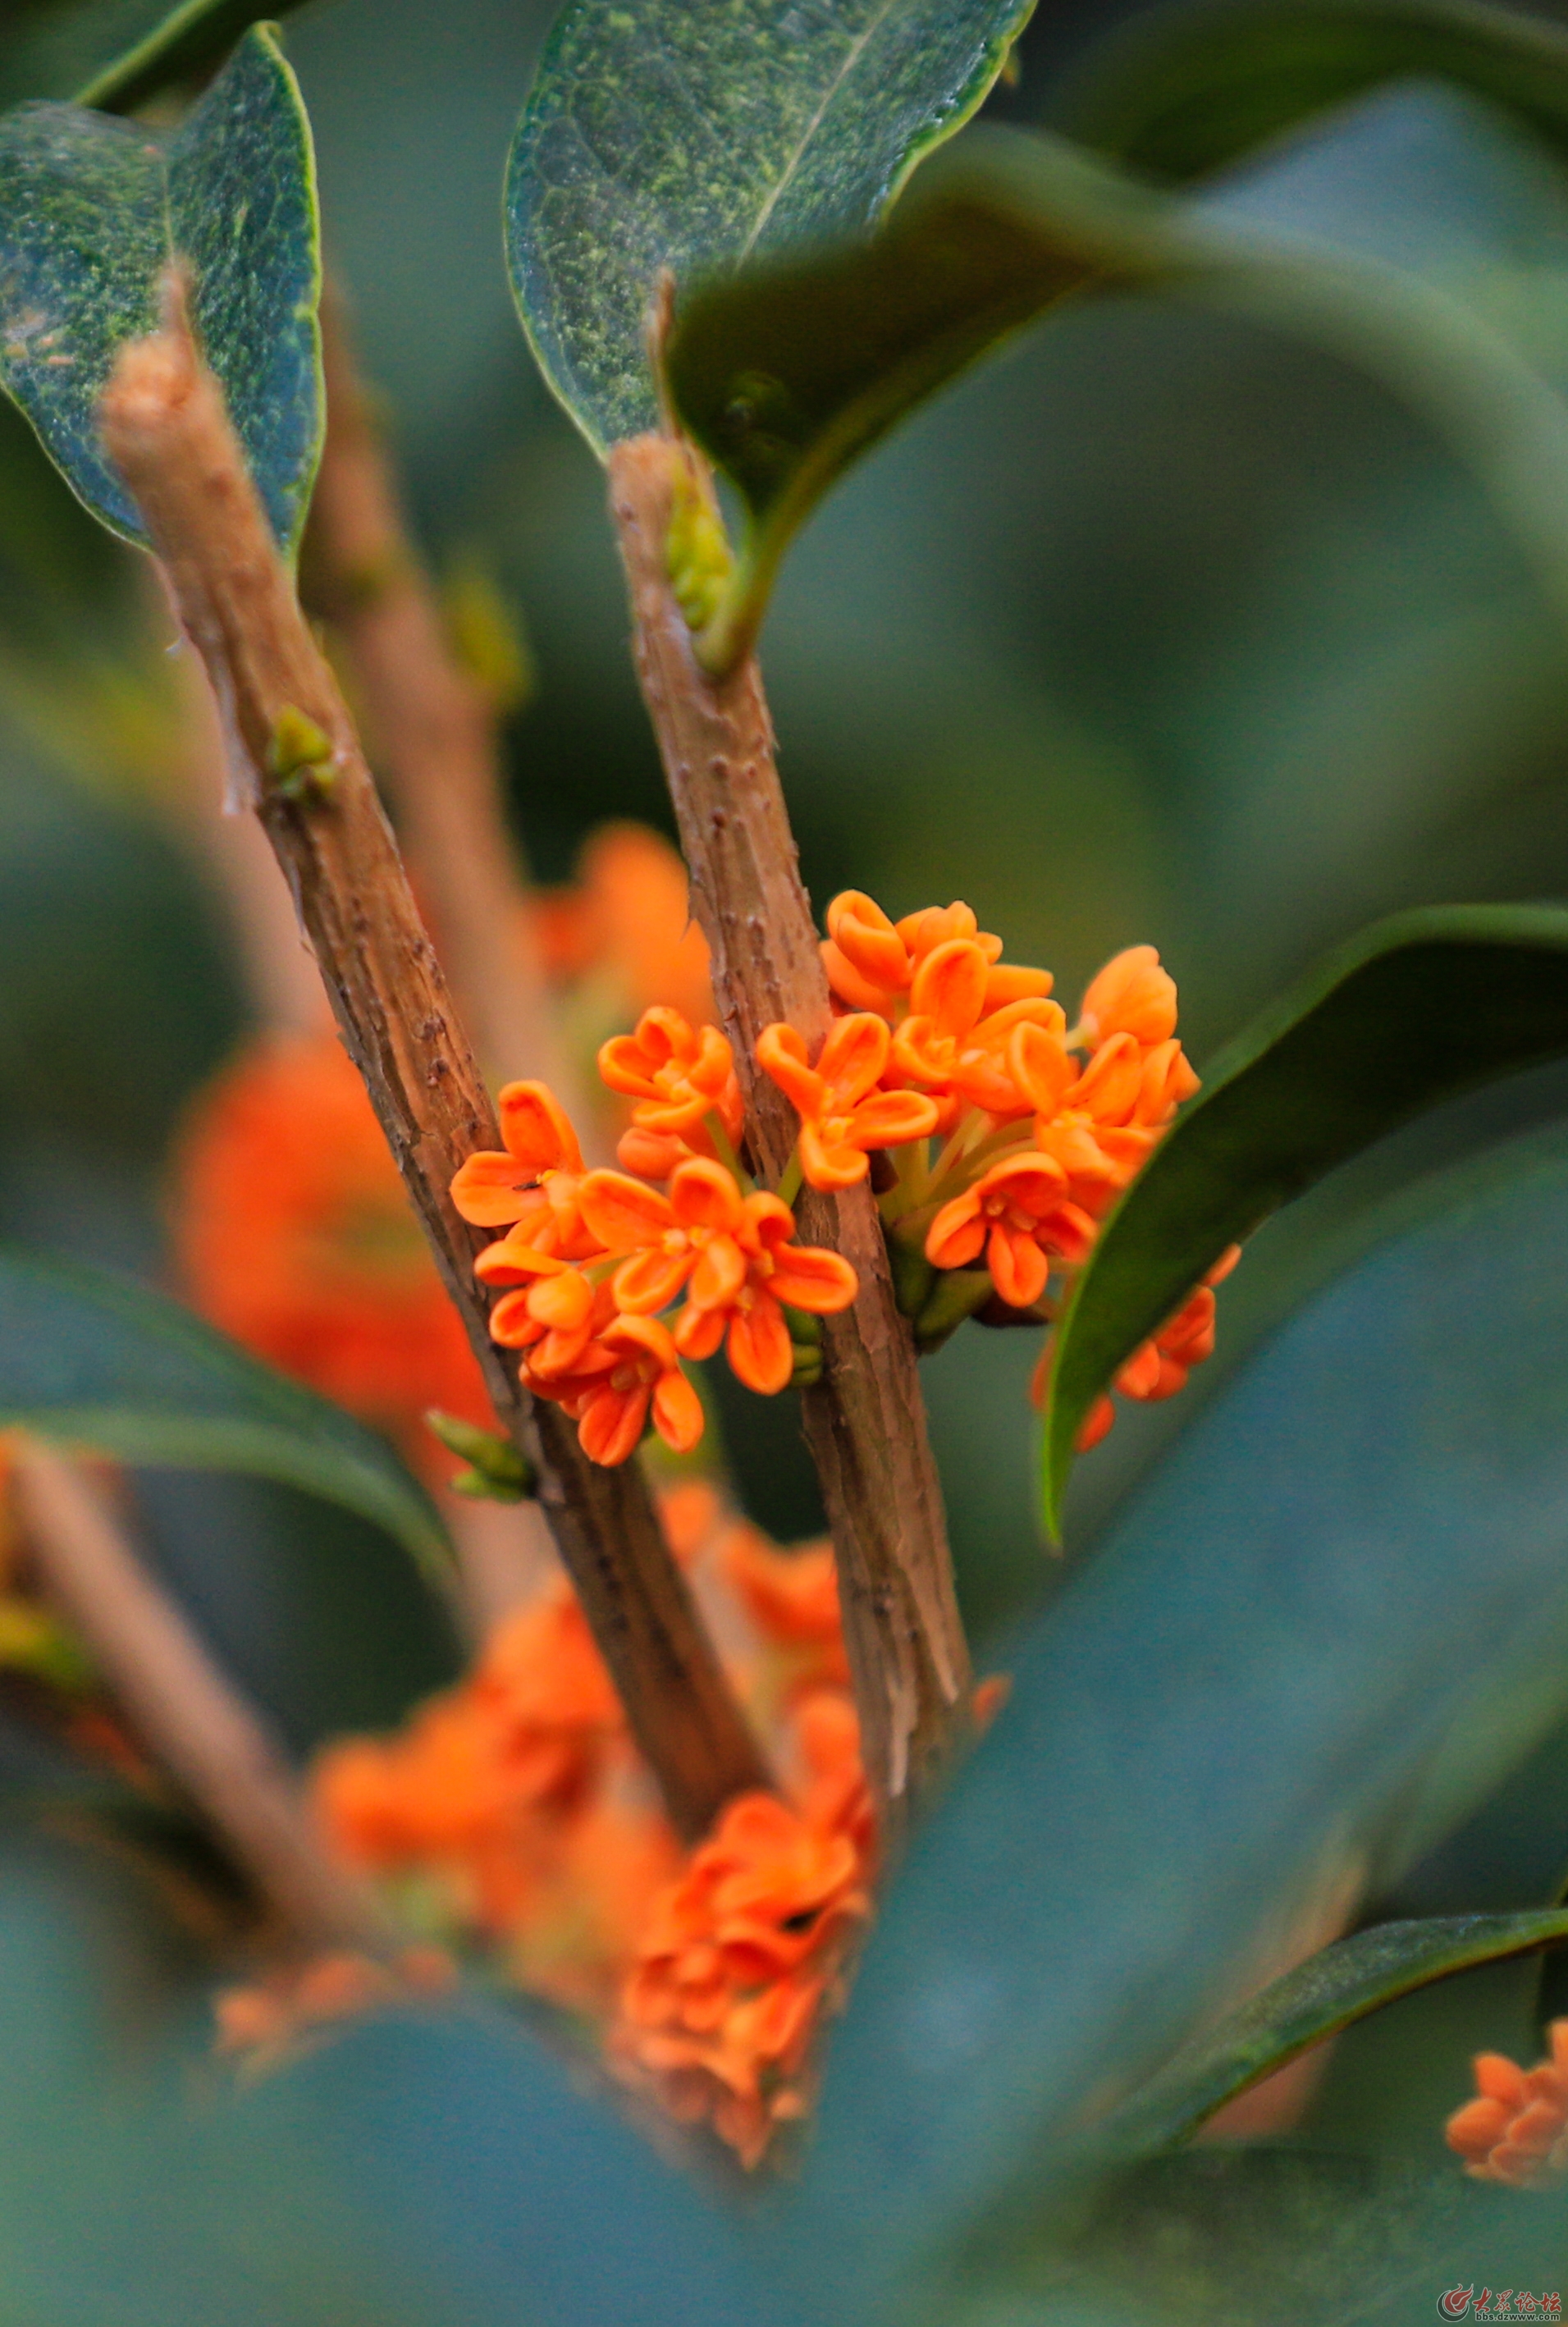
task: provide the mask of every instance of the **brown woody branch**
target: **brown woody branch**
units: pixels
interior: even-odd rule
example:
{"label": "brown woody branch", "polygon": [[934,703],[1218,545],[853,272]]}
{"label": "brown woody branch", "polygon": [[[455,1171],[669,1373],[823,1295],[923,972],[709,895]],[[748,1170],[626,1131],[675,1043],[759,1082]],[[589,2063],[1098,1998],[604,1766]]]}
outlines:
{"label": "brown woody branch", "polygon": [[457,1168],[473,1151],[499,1144],[494,1113],[416,907],[343,701],[302,616],[214,379],[200,360],[174,298],[163,332],[123,349],[100,408],[105,443],[139,507],[187,632],[205,664],[224,721],[237,786],[259,817],[285,874],[347,1048],[358,1066],[449,1292],[460,1310],[502,1425],[537,1472],[539,1500],[644,1753],[682,1833],[701,1834],[731,1794],[768,1780],[633,1465],[609,1472],[589,1463],[560,1408],[528,1399],[488,1334],[488,1304],[471,1266],[480,1238],[457,1215],[447,1191]]}
{"label": "brown woody branch", "polygon": [[[788,1021],[815,1046],[830,1024],[829,994],[776,767],[770,718],[754,659],[717,681],[701,670],[667,574],[667,549],[674,497],[698,481],[686,450],[663,435],[648,435],[614,446],[610,456],[611,500],[630,592],[638,669],[660,748],[692,878],[694,906],[712,950],[714,990],[746,1097],[749,1138],[761,1165],[776,1180],[797,1140],[794,1109],[754,1063],[755,1039],[769,1023]],[[835,1549],[866,1767],[884,1802],[896,1807],[933,1776],[967,1716],[971,1668],[956,1602],[940,1488],[929,1443],[911,1331],[896,1308],[878,1212],[868,1184],[835,1197],[805,1191],[799,1207],[803,1234],[835,1247],[856,1267],[862,1291],[852,1309],[824,1321],[824,1380],[803,1394],[807,1435],[822,1481]]]}
{"label": "brown woody branch", "polygon": [[331,1858],[316,1835],[307,1803],[285,1754],[145,1567],[102,1500],[65,1459],[33,1440],[13,1442],[13,1481],[30,1553],[44,1586],[85,1640],[115,1697],[154,1758],[204,1812],[257,1888],[301,1939],[310,1948],[350,1945],[386,1953],[405,1943],[371,1893]]}
{"label": "brown woody branch", "polygon": [[452,650],[439,605],[407,531],[377,417],[354,368],[340,301],[329,293],[322,313],[328,425],[305,545],[303,573],[307,598],[341,639],[366,724],[370,752],[389,792],[407,855],[427,897],[444,960],[486,1068],[499,1078],[548,1080],[574,1121],[586,1123],[585,1108],[554,1029],[551,1005],[503,804],[503,785],[495,710]]}

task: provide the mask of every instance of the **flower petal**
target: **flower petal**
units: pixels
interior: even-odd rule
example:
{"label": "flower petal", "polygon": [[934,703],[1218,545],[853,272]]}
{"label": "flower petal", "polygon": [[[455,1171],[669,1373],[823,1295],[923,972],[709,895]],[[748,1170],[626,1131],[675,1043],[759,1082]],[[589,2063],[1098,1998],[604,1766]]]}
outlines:
{"label": "flower petal", "polygon": [[881,1017],[872,1013],[852,1013],[835,1021],[826,1036],[817,1062],[817,1072],[826,1089],[829,1107],[835,1112],[848,1112],[875,1086],[886,1065],[891,1042],[890,1028]]}
{"label": "flower petal", "polygon": [[677,1315],[672,1330],[672,1337],[682,1356],[696,1360],[705,1360],[714,1354],[723,1340],[727,1321],[723,1309],[703,1310],[688,1302]]}
{"label": "flower petal", "polygon": [[1124,1033],[1145,1048],[1168,1039],[1174,1032],[1177,1017],[1176,985],[1161,965],[1155,948],[1146,944],[1128,948],[1115,956],[1094,977],[1084,996],[1079,1020],[1087,1041],[1095,1044]]}
{"label": "flower petal", "polygon": [[516,1349],[527,1348],[542,1339],[546,1329],[543,1323],[535,1318],[527,1304],[532,1286],[527,1286],[506,1293],[494,1305],[490,1314],[489,1330],[490,1337],[499,1346]]}
{"label": "flower petal", "polygon": [[690,1276],[696,1256],[688,1248],[674,1255],[658,1248],[649,1248],[624,1261],[612,1278],[616,1306],[621,1313],[651,1314],[667,1306],[676,1298]]}
{"label": "flower petal", "polygon": [[1048,1257],[1031,1236],[998,1222],[992,1224],[987,1242],[987,1265],[998,1294],[1013,1308],[1029,1308],[1044,1292],[1050,1273]]}
{"label": "flower petal", "polygon": [[593,1393],[580,1416],[578,1429],[579,1442],[590,1459],[605,1467],[617,1467],[632,1454],[640,1440],[651,1397],[650,1385],[641,1381],[627,1391],[620,1391],[607,1385]]}
{"label": "flower petal", "polygon": [[987,1225],[981,1211],[981,1199],[978,1188],[971,1188],[942,1207],[932,1222],[925,1244],[926,1257],[938,1268],[954,1268],[967,1266],[979,1255],[985,1242]]}
{"label": "flower petal", "polygon": [[537,1177],[547,1170],[561,1169],[580,1173],[583,1165],[577,1140],[568,1118],[546,1084],[540,1080],[507,1083],[499,1094],[498,1109],[503,1140],[510,1154]]}
{"label": "flower petal", "polygon": [[508,1152],[480,1151],[467,1158],[453,1179],[450,1191],[453,1205],[463,1219],[475,1226],[491,1227],[507,1225],[518,1220],[529,1206],[537,1176]]}
{"label": "flower petal", "polygon": [[932,1017],[942,1033],[959,1040],[974,1029],[984,1011],[990,970],[985,952],[972,939],[954,939],[934,949],[919,966],[910,990],[911,1014]]}
{"label": "flower petal", "polygon": [[652,1389],[653,1421],[660,1437],[677,1453],[688,1453],[702,1438],[705,1419],[702,1403],[690,1381],[677,1368],[660,1374]]}
{"label": "flower petal", "polygon": [[856,1145],[868,1149],[895,1146],[929,1135],[938,1127],[938,1111],[936,1102],[927,1095],[914,1092],[875,1092],[854,1111],[852,1136]]}
{"label": "flower petal", "polygon": [[1013,1028],[1007,1043],[1008,1071],[1020,1091],[1041,1117],[1053,1116],[1063,1104],[1077,1079],[1078,1070],[1059,1035],[1027,1020]]}
{"label": "flower petal", "polygon": [[865,982],[897,992],[908,984],[910,966],[908,952],[902,939],[883,910],[866,893],[848,890],[834,897],[825,917],[829,937]]}
{"label": "flower petal", "polygon": [[778,1253],[774,1272],[768,1281],[766,1291],[777,1301],[814,1314],[832,1314],[850,1306],[859,1291],[857,1273],[844,1257],[828,1249],[791,1245]]}
{"label": "flower petal", "polygon": [[732,1305],[746,1282],[747,1259],[734,1238],[728,1235],[714,1236],[703,1249],[690,1280],[690,1299],[695,1306],[705,1309],[724,1309]]}
{"label": "flower petal", "polygon": [[804,1118],[820,1114],[826,1100],[826,1089],[822,1076],[808,1065],[805,1039],[790,1025],[780,1023],[766,1027],[758,1037],[755,1052],[758,1063],[791,1101]]}
{"label": "flower petal", "polygon": [[676,1217],[685,1228],[705,1228],[734,1233],[740,1227],[743,1217],[741,1194],[733,1174],[718,1162],[705,1158],[695,1158],[681,1164],[671,1178],[668,1197]]}
{"label": "flower petal", "polygon": [[830,1192],[855,1185],[868,1175],[869,1164],[865,1153],[839,1141],[825,1142],[813,1122],[803,1120],[798,1139],[798,1151],[803,1176],[811,1187]]}
{"label": "flower petal", "polygon": [[585,1174],[576,1193],[583,1218],[608,1251],[630,1252],[661,1241],[677,1222],[674,1209],[666,1196],[621,1173],[599,1168]]}
{"label": "flower petal", "polygon": [[788,1386],[793,1373],[794,1355],[788,1328],[778,1301],[766,1293],[758,1296],[748,1310],[737,1310],[731,1318],[726,1350],[733,1370],[746,1386],[762,1395],[776,1395]]}

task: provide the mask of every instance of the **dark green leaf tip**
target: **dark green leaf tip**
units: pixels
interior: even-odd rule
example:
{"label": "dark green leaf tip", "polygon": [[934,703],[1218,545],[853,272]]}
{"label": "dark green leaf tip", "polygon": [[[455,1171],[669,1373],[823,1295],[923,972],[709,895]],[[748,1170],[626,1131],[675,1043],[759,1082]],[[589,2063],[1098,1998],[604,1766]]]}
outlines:
{"label": "dark green leaf tip", "polygon": [[1431,908],[1380,921],[1330,958],[1261,1015],[1213,1064],[1203,1094],[1188,1108],[1109,1217],[1072,1292],[1059,1329],[1045,1414],[1043,1497],[1046,1526],[1059,1540],[1062,1500],[1083,1419],[1128,1355],[1181,1304],[1229,1245],[1243,1241],[1276,1209],[1412,1116],[1501,1077],[1568,1053],[1568,910],[1498,906]]}
{"label": "dark green leaf tip", "polygon": [[220,380],[275,537],[292,553],[303,524],[319,452],[323,416],[317,319],[320,272],[313,163],[309,129],[294,76],[269,29],[255,26],[178,129],[164,140],[141,127],[68,104],[30,102],[0,119],[0,383],[20,407],[79,497],[115,532],[145,543],[138,514],[101,447],[97,404],[123,344],[157,327],[160,281],[172,261],[183,261],[192,279],[192,317],[207,358]]}
{"label": "dark green leaf tip", "polygon": [[1144,2154],[1188,2139],[1218,2110],[1308,2049],[1405,1995],[1479,1966],[1568,1941],[1568,1911],[1545,1910],[1394,1922],[1371,1927],[1316,1953],[1199,2037],[1192,2039],[1101,2128],[1104,2146],[1121,2154]]}

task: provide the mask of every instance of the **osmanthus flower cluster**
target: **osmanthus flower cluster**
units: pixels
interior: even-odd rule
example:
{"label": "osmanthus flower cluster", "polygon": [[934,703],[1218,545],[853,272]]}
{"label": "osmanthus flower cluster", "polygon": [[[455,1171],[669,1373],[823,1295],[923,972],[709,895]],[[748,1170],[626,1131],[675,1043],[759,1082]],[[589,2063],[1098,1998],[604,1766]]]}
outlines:
{"label": "osmanthus flower cluster", "polygon": [[1568,2017],[1553,2021],[1548,2031],[1549,2056],[1526,2071],[1501,2053],[1480,2053],[1474,2061],[1477,2096],[1451,2115],[1446,2126],[1447,2144],[1462,2158],[1471,2177],[1522,2189],[1545,2188],[1568,2177]]}
{"label": "osmanthus flower cluster", "polygon": [[678,1012],[658,1006],[645,1013],[634,1034],[608,1042],[599,1057],[605,1083],[633,1097],[632,1120],[618,1153],[640,1171],[585,1170],[576,1134],[546,1086],[534,1081],[507,1085],[498,1101],[504,1148],[471,1156],[452,1182],[454,1206],[471,1224],[509,1229],[475,1259],[480,1280],[502,1291],[489,1321],[496,1342],[520,1352],[520,1378],[534,1395],[558,1402],[575,1418],[583,1448],[602,1465],[625,1462],[649,1422],[675,1451],[687,1453],[703,1435],[703,1407],[681,1361],[712,1357],[722,1344],[738,1378],[763,1395],[777,1394],[793,1379],[798,1358],[786,1312],[822,1315],[848,1306],[858,1290],[854,1269],[837,1254],[798,1243],[793,1212],[777,1193],[754,1187],[734,1158],[742,1115],[728,1042],[711,1025],[695,1031]]}
{"label": "osmanthus flower cluster", "polygon": [[[1002,962],[1002,944],[962,902],[892,921],[868,895],[847,891],[830,903],[822,955],[838,1015],[815,1061],[794,1028],[774,1025],[759,1041],[758,1060],[800,1114],[799,1171],[815,1188],[844,1188],[873,1173],[902,1300],[923,1346],[933,1347],[969,1313],[993,1323],[1051,1322],[1069,1276],[1087,1257],[1102,1219],[1199,1085],[1176,1035],[1177,988],[1151,945],[1118,953],[1093,979],[1070,1027],[1045,970]],[[1214,1284],[1235,1261],[1233,1253],[1115,1379],[1122,1395],[1145,1400],[1171,1396],[1214,1346]],[[1104,1397],[1087,1419],[1082,1443],[1094,1444],[1111,1425],[1113,1408]],[[1041,1393],[1050,1356],[1048,1341],[1034,1385]]]}
{"label": "osmanthus flower cluster", "polygon": [[[1092,982],[1071,1027],[1043,970],[1001,961],[1002,944],[961,902],[892,921],[869,897],[850,891],[830,905],[823,955],[837,1014],[815,1057],[798,1029],[774,1023],[759,1037],[756,1060],[798,1112],[798,1148],[777,1189],[755,1186],[737,1160],[746,1145],[743,1104],[729,1043],[718,1029],[658,1005],[598,1053],[602,1081],[632,1103],[615,1171],[585,1170],[574,1130],[543,1083],[512,1083],[499,1096],[503,1149],[472,1155],[452,1183],[454,1205],[471,1223],[508,1230],[476,1260],[478,1276],[501,1294],[490,1315],[493,1338],[519,1353],[524,1385],[567,1407],[588,1454],[606,1465],[627,1460],[649,1422],[672,1448],[686,1452],[702,1434],[702,1406],[682,1365],[724,1350],[739,1378],[765,1395],[810,1375],[813,1318],[848,1307],[859,1287],[842,1256],[798,1242],[790,1201],[801,1184],[839,1192],[873,1176],[903,1301],[923,1347],[933,1347],[969,1313],[993,1323],[1049,1322],[1111,1205],[1199,1085],[1176,1037],[1177,990],[1149,945],[1118,954]],[[1174,1317],[1121,1369],[1115,1387],[1135,1400],[1170,1397],[1214,1347],[1214,1292],[1230,1254]],[[1084,1429],[1086,1445],[1111,1426],[1112,1406],[1103,1397]]]}
{"label": "osmanthus flower cluster", "polygon": [[[660,1499],[666,1533],[729,1651],[728,1675],[779,1771],[782,1791],[735,1797],[705,1841],[684,1855],[636,1755],[619,1704],[574,1599],[561,1578],[499,1624],[462,1682],[421,1706],[397,1735],[340,1740],[317,1758],[313,1790],[322,1828],[347,1861],[383,1884],[406,1920],[429,1935],[413,1985],[435,1986],[443,1950],[482,1955],[508,1982],[571,2014],[617,2077],[686,2123],[706,2123],[751,2167],[761,2160],[776,2127],[804,2110],[813,2038],[837,1995],[845,1954],[869,1915],[875,1847],[869,1799],[861,1771],[831,1548],[825,1541],[785,1552],[727,1509],[708,1482],[684,1481]],[[335,2015],[396,2001],[396,1980],[355,1958],[330,1958],[321,1968],[233,1992],[219,2012],[225,2048],[266,2058]]]}

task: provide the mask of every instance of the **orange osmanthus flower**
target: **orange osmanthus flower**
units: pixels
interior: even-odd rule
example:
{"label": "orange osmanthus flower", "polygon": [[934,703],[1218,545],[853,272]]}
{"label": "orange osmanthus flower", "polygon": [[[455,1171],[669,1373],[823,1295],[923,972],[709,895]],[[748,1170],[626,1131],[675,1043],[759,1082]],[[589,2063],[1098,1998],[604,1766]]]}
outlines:
{"label": "orange osmanthus flower", "polygon": [[612,1038],[601,1047],[598,1062],[601,1078],[611,1089],[634,1099],[633,1126],[651,1134],[689,1136],[709,1112],[716,1112],[730,1140],[739,1137],[743,1110],[729,1042],[714,1025],[694,1029],[680,1013],[661,1005],[645,1011],[632,1034]]}
{"label": "orange osmanthus flower", "polygon": [[428,1472],[434,1459],[421,1417],[431,1406],[488,1426],[494,1416],[459,1318],[438,1276],[358,1075],[334,1036],[308,1039],[269,1038],[249,1047],[200,1095],[190,1111],[174,1154],[169,1209],[180,1279],[194,1308],[251,1350],[400,1440],[412,1461]]}
{"label": "orange osmanthus flower", "polygon": [[828,1031],[815,1067],[809,1063],[806,1041],[793,1027],[779,1023],[764,1029],[755,1046],[758,1062],[795,1106],[800,1117],[799,1153],[803,1176],[816,1189],[833,1190],[853,1186],[867,1175],[869,1153],[928,1136],[938,1126],[938,1110],[933,1099],[914,1092],[884,1090],[877,1088],[888,1064],[891,1038],[886,1021],[866,1011],[839,1018]]}
{"label": "orange osmanthus flower", "polygon": [[1065,1033],[1066,1019],[1059,1005],[1039,994],[1013,1000],[999,1009],[989,1007],[988,989],[994,972],[978,943],[962,939],[947,941],[927,954],[915,971],[910,992],[910,1013],[893,1034],[891,1057],[898,1075],[951,1099],[942,1127],[947,1128],[964,1104],[1003,1118],[1029,1112],[1032,1100],[1021,1093],[1010,1069],[1010,1041],[1017,1027],[1031,1023],[1055,1038]]}
{"label": "orange osmanthus flower", "polygon": [[1156,949],[1144,943],[1124,949],[1105,965],[1091,981],[1083,997],[1077,1035],[1080,1046],[1092,1049],[1118,1033],[1127,1033],[1144,1049],[1162,1044],[1174,1034],[1177,1020],[1177,993],[1174,982],[1162,966]]}
{"label": "orange osmanthus flower", "polygon": [[[609,1353],[611,1363],[585,1379],[583,1390],[564,1400],[577,1419],[579,1440],[591,1459],[609,1468],[626,1461],[636,1449],[649,1416],[660,1437],[677,1453],[689,1452],[703,1436],[704,1415],[700,1400],[681,1369],[679,1354],[667,1329],[652,1317],[621,1313],[598,1336],[598,1349]],[[531,1375],[530,1388],[546,1388]]]}
{"label": "orange osmanthus flower", "polygon": [[1049,995],[1052,981],[1043,970],[1001,965],[1002,939],[978,930],[976,915],[964,902],[919,910],[896,923],[864,892],[847,891],[834,898],[826,911],[827,937],[820,947],[833,995],[851,1009],[874,1011],[892,1022],[900,1017],[918,969],[933,950],[953,939],[971,940],[979,948],[989,970],[984,1006],[988,1013],[1023,997]]}
{"label": "orange osmanthus flower", "polygon": [[737,1797],[657,1905],[622,1994],[609,2051],[630,2081],[649,2088],[677,2121],[710,2123],[749,2170],[761,2163],[777,2125],[802,2115],[810,2043],[824,2007],[834,1999],[845,1949],[871,1912],[864,1858],[851,1797],[836,1795],[832,1814],[792,1808],[770,1794]]}
{"label": "orange osmanthus flower", "polygon": [[[1225,1280],[1240,1258],[1240,1247],[1233,1245],[1227,1249],[1180,1310],[1134,1351],[1115,1376],[1113,1386],[1119,1393],[1139,1402],[1155,1402],[1176,1395],[1185,1386],[1192,1367],[1207,1361],[1214,1350],[1217,1307],[1213,1287]],[[1115,1410],[1110,1396],[1102,1396],[1092,1406],[1078,1434],[1078,1451],[1084,1453],[1101,1442],[1114,1425]],[[1031,1393],[1035,1406],[1042,1406],[1054,1350],[1049,1341],[1035,1369]]]}
{"label": "orange osmanthus flower", "polygon": [[675,1169],[667,1197],[619,1173],[599,1172],[587,1175],[582,1192],[584,1220],[610,1252],[629,1254],[612,1278],[616,1304],[625,1313],[649,1314],[664,1308],[685,1289],[688,1299],[674,1331],[682,1354],[699,1359],[711,1355],[726,1338],[730,1360],[740,1379],[764,1395],[786,1388],[793,1369],[793,1352],[780,1303],[821,1314],[848,1307],[858,1289],[854,1270],[835,1253],[793,1244],[795,1220],[789,1207],[766,1191],[742,1197],[733,1173],[712,1159],[689,1158]]}
{"label": "orange osmanthus flower", "polygon": [[1076,1266],[1086,1257],[1097,1233],[1095,1221],[1068,1197],[1068,1173],[1054,1158],[1032,1151],[1004,1156],[968,1190],[942,1207],[928,1231],[925,1250],[933,1265],[943,1269],[970,1266],[983,1253],[1001,1299],[1014,1307],[1029,1308],[1044,1294],[1053,1259]]}
{"label": "orange osmanthus flower", "polygon": [[561,1257],[576,1258],[583,1240],[574,1194],[584,1166],[575,1133],[555,1096],[543,1081],[509,1082],[499,1093],[498,1110],[504,1151],[479,1151],[465,1161],[452,1182],[452,1201],[463,1219],[481,1227],[513,1226],[517,1243]]}
{"label": "orange osmanthus flower", "polygon": [[1181,1101],[1197,1090],[1198,1082],[1176,1043],[1162,1044],[1145,1055],[1132,1034],[1117,1032],[1102,1043],[1081,1071],[1060,1039],[1043,1027],[1027,1023],[1013,1030],[1007,1062],[1022,1098],[1035,1108],[1034,1145],[1062,1166],[1074,1201],[1097,1212],[1131,1179],[1149,1155]]}
{"label": "orange osmanthus flower", "polygon": [[1475,2178],[1524,2189],[1541,2189],[1562,2180],[1568,2172],[1568,2019],[1556,2019],[1549,2028],[1550,2056],[1527,2071],[1498,2053],[1481,2053],[1473,2061],[1478,2096],[1449,2117],[1445,2130],[1448,2145],[1465,2161],[1467,2172]]}

